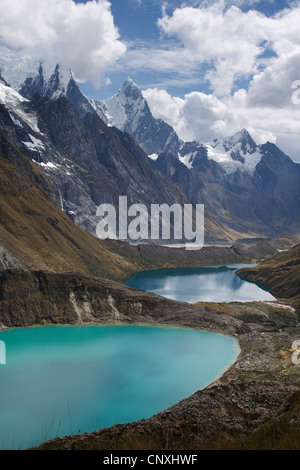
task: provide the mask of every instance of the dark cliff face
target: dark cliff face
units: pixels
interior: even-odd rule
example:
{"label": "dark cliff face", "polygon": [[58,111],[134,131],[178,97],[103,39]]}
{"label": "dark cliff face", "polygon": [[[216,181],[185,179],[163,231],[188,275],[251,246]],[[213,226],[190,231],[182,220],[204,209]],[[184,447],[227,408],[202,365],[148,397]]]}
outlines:
{"label": "dark cliff face", "polygon": [[[243,331],[243,321],[233,318],[224,326],[225,321],[229,317],[220,311],[214,312],[204,306],[197,307],[180,302],[176,302],[145,291],[129,288],[124,285],[105,279],[96,278],[73,273],[51,273],[44,271],[30,271],[14,270],[0,270],[0,325],[19,327],[47,324],[73,324],[77,325],[88,324],[128,324],[132,323],[147,324],[171,324],[178,315],[178,324],[187,325],[193,321],[193,327],[204,327],[209,330],[216,331],[223,326],[223,332],[234,333]],[[196,311],[198,319],[194,317]]]}
{"label": "dark cliff face", "polygon": [[[53,183],[52,196],[57,205],[78,225],[94,235],[99,220],[96,216],[97,208],[100,204],[107,203],[118,205],[120,196],[128,196],[128,205],[136,203],[145,204],[150,211],[150,204],[182,204],[191,202],[184,192],[175,181],[163,174],[148,157],[130,134],[108,126],[94,113],[88,113],[82,119],[68,98],[63,98],[52,100],[35,95],[30,102],[19,103],[15,118],[21,124],[16,126],[5,107],[0,114],[0,125],[3,132],[23,153],[36,162]],[[226,231],[215,221],[210,224],[208,211],[206,211],[207,220],[206,231],[210,239],[226,239]],[[21,118],[25,115],[27,121]]]}
{"label": "dark cliff face", "polygon": [[38,73],[36,77],[28,77],[22,85],[20,91],[21,95],[30,100],[32,99],[35,94],[37,94],[41,96],[44,96],[45,81],[44,79],[42,66],[40,65]]}
{"label": "dark cliff face", "polygon": [[66,96],[70,101],[73,105],[81,117],[85,116],[88,113],[93,113],[95,112],[89,100],[83,95],[73,77],[71,77],[67,87]]}
{"label": "dark cliff face", "polygon": [[300,165],[295,163],[274,144],[268,143],[261,147],[263,155],[261,161],[257,166],[253,176],[252,183],[254,188],[252,192],[254,210],[256,215],[273,229],[275,233],[289,230],[295,233],[299,232],[300,212]]}
{"label": "dark cliff face", "polygon": [[139,203],[147,204],[164,203],[168,204],[188,202],[186,197],[171,179],[167,180],[162,173],[153,167],[152,163],[133,138],[128,134],[107,126],[95,113],[89,113],[82,119],[70,101],[65,97],[55,100],[48,100],[35,95],[30,103],[22,104],[22,111],[28,110],[37,120],[40,132],[35,131],[22,121],[21,126],[16,126],[3,106],[0,115],[0,124],[3,131],[28,157],[37,162],[53,183],[54,200],[61,209],[82,228],[94,234],[98,220],[96,216],[97,206],[104,203],[118,204],[120,196],[128,195],[128,204]]}
{"label": "dark cliff face", "polygon": [[[93,202],[98,204],[112,201],[117,204],[120,195],[128,195],[129,203],[154,203],[160,201],[168,203],[172,202],[181,202],[186,200],[184,196],[171,180],[167,182],[161,173],[153,168],[149,159],[131,136],[114,128],[107,127],[105,123],[95,114],[89,113],[82,120],[66,97],[61,99],[44,103],[37,111],[48,131],[52,142],[61,154],[67,155],[72,162],[82,167],[95,178],[94,186],[100,185],[109,196],[108,201],[99,191],[99,199]],[[90,187],[91,191],[95,192],[95,188]]]}
{"label": "dark cliff face", "polygon": [[[183,181],[184,179],[188,177],[189,170],[184,164],[180,162],[176,156],[171,152],[162,152],[154,162],[154,166],[156,167],[166,175],[174,180],[174,181],[179,182]],[[176,174],[176,179],[175,177]]]}
{"label": "dark cliff face", "polygon": [[139,121],[138,126],[133,130],[129,122],[124,129],[133,135],[133,136],[143,149],[148,155],[159,153],[163,151],[177,151],[179,146],[179,139],[173,128],[163,121],[158,119],[154,119],[149,109],[149,114],[144,115]]}
{"label": "dark cliff face", "polygon": [[111,246],[91,235],[74,224],[54,202],[52,198],[55,194],[54,185],[41,169],[20,151],[0,133],[0,247],[5,249],[18,263],[28,269],[43,269],[55,272],[79,272],[92,275],[113,278],[122,278],[140,268],[139,257],[137,253],[127,254],[125,246],[123,250],[116,246]]}

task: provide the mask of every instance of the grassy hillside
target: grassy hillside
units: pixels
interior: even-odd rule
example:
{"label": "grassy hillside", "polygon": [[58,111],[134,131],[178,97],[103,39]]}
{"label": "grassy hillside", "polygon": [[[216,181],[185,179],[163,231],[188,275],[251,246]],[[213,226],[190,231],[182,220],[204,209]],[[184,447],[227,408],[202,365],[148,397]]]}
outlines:
{"label": "grassy hillside", "polygon": [[51,191],[51,184],[38,167],[23,155],[5,139],[0,137],[0,245],[4,246],[12,256],[19,260],[26,268],[36,270],[40,269],[58,272],[78,272],[100,276],[118,278],[139,269],[140,265],[134,260],[124,254],[120,255],[108,248],[104,242],[92,236],[74,224],[56,205],[48,195]]}

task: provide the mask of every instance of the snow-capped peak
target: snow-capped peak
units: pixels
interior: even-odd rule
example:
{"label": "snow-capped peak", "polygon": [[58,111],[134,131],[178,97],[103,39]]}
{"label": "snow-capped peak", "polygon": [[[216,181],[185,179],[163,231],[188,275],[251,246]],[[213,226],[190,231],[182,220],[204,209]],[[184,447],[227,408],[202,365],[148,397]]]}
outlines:
{"label": "snow-capped peak", "polygon": [[56,98],[65,95],[67,90],[68,85],[72,77],[72,72],[67,68],[60,64],[56,64],[49,61],[41,61],[36,58],[28,56],[24,56],[3,46],[0,46],[0,68],[2,71],[2,77],[14,90],[23,94],[24,89],[33,84],[38,85],[40,93],[44,96],[48,96],[52,98]]}
{"label": "snow-capped peak", "polygon": [[128,115],[128,119],[140,108],[140,104],[142,101],[142,110],[147,102],[143,97],[142,93],[138,86],[135,84],[131,78],[127,78],[115,96],[112,97],[107,100],[115,101],[118,100],[122,106],[126,108],[126,114]]}
{"label": "snow-capped peak", "polygon": [[72,77],[70,70],[67,71],[63,70],[60,64],[56,64],[55,69],[46,84],[45,87],[44,95],[52,98],[53,99],[61,97],[66,95],[67,87]]}
{"label": "snow-capped peak", "polygon": [[234,148],[235,147],[239,144],[240,144],[240,149],[244,154],[248,153],[252,153],[256,150],[257,146],[247,130],[244,127],[243,129],[232,136],[228,138],[224,139],[223,143],[224,147],[227,151]]}
{"label": "snow-capped peak", "polygon": [[233,144],[240,142],[244,141],[243,140],[251,138],[251,137],[247,129],[243,128],[232,136],[227,139],[227,140],[231,140]]}
{"label": "snow-capped peak", "polygon": [[131,96],[133,99],[142,98],[143,98],[142,93],[140,89],[136,83],[129,77],[125,80],[125,81],[120,89],[117,94],[121,95],[122,94],[126,96],[127,97]]}
{"label": "snow-capped peak", "polygon": [[132,77],[127,77],[127,78],[124,82],[121,88],[122,89],[130,87],[134,87],[138,88],[137,84],[130,78]]}
{"label": "snow-capped peak", "polygon": [[125,130],[126,126],[130,122],[130,130],[134,132],[140,120],[141,116],[148,106],[146,101],[143,97],[142,93],[138,86],[133,81],[129,76],[115,95],[102,102],[94,101],[93,105],[96,111],[99,107],[106,116],[108,124],[116,127],[121,130]]}
{"label": "snow-capped peak", "polygon": [[262,155],[260,151],[260,148],[254,141],[247,130],[245,128],[230,137],[220,139],[216,139],[206,145],[209,159],[213,160],[220,164],[228,174],[235,172],[237,169],[251,173],[253,173],[257,164],[260,162]]}
{"label": "snow-capped peak", "polygon": [[37,119],[35,115],[24,110],[23,104],[29,101],[23,97],[11,87],[6,85],[4,82],[0,81],[0,101],[6,108],[9,112],[11,117],[16,124],[23,125],[16,119],[18,118],[22,121],[29,125],[34,132],[40,133]]}

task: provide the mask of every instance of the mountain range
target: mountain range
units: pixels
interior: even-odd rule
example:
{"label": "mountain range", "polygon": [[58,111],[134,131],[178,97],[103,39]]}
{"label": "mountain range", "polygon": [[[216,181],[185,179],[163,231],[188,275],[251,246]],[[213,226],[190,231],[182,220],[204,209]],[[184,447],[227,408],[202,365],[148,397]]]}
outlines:
{"label": "mountain range", "polygon": [[127,195],[129,204],[142,203],[148,207],[152,204],[205,204],[205,243],[230,243],[238,238],[253,237],[275,237],[283,233],[298,234],[300,230],[300,164],[294,162],[275,145],[269,142],[258,146],[245,128],[227,138],[220,138],[208,143],[182,141],[171,126],[162,120],[154,117],[139,87],[129,77],[115,96],[103,101],[90,100],[82,93],[71,72],[57,64],[51,74],[45,70],[43,64],[39,64],[38,69],[27,77],[15,90],[10,84],[9,68],[0,80],[0,133],[40,168],[52,182],[50,196],[72,221],[85,230],[94,235],[98,219],[96,215],[97,207],[103,203],[117,204],[120,195]]}
{"label": "mountain range", "polygon": [[[127,325],[134,324],[198,329],[235,337],[241,350],[235,363],[217,381],[151,418],[106,429],[52,440],[38,448],[45,449],[111,449],[139,447],[147,449],[226,448],[296,448],[299,441],[299,412],[298,369],[292,359],[293,341],[298,338],[300,301],[299,282],[300,245],[288,250],[299,243],[300,223],[300,165],[294,162],[274,144],[257,145],[245,128],[234,135],[209,142],[183,142],[170,125],[154,117],[139,87],[128,78],[115,96],[103,101],[89,100],[81,91],[72,73],[59,64],[49,68],[25,58],[21,63],[9,55],[0,57],[0,64],[5,58],[0,77],[0,329],[55,325]],[[101,240],[96,237],[97,207],[103,203],[118,204],[119,195],[126,195],[129,203],[154,204],[205,204],[205,241],[208,246],[192,251],[129,241]],[[119,282],[140,271],[163,268],[211,266],[242,263],[259,265],[237,272],[241,276],[268,287],[277,299],[271,302],[189,303],[173,301],[149,292],[130,288]]]}

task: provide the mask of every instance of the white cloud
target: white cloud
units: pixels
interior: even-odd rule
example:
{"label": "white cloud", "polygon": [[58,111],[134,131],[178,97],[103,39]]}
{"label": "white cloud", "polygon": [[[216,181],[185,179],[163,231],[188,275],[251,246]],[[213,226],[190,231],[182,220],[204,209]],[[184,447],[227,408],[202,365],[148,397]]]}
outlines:
{"label": "white cloud", "polygon": [[230,93],[235,80],[242,77],[247,77],[257,71],[257,59],[263,51],[262,44],[264,40],[269,40],[268,29],[266,31],[266,25],[269,19],[255,10],[243,13],[237,6],[232,6],[225,11],[223,3],[218,3],[205,8],[196,8],[188,7],[176,9],[171,17],[166,15],[157,22],[162,31],[169,37],[176,37],[180,42],[183,49],[193,62],[208,63],[210,67],[206,75],[216,95],[220,96]]}
{"label": "white cloud", "polygon": [[294,81],[300,78],[300,46],[298,46],[270,61],[268,66],[262,72],[255,75],[250,83],[247,102],[247,106],[267,106],[271,108],[288,108],[292,106],[291,93],[291,86]]}
{"label": "white cloud", "polygon": [[[173,126],[183,140],[197,140],[205,142],[217,137],[232,135],[245,126],[259,144],[269,141],[275,142],[296,161],[300,161],[300,105],[292,103],[292,83],[300,78],[300,9],[297,5],[292,8],[283,10],[271,18],[254,10],[244,12],[233,6],[224,9],[224,2],[216,2],[212,5],[202,6],[197,8],[185,7],[176,9],[171,16],[164,15],[159,22],[160,28],[168,37],[180,41],[171,48],[174,56],[174,70],[178,68],[178,62],[185,58],[182,68],[191,72],[190,78],[193,78],[197,66],[207,64],[206,77],[210,84],[214,94],[207,94],[196,92],[185,95],[184,99],[179,99],[158,88],[145,90],[144,94],[154,115],[163,119]],[[245,78],[246,89],[241,88],[233,93],[235,85],[240,78]],[[171,54],[165,63],[171,71]]]}
{"label": "white cloud", "polygon": [[267,141],[274,142],[296,161],[300,161],[299,143],[300,127],[300,105],[293,105],[291,99],[293,90],[290,86],[290,105],[282,108],[275,108],[271,106],[250,105],[247,90],[239,90],[232,96],[224,97],[220,99],[212,95],[196,92],[187,94],[184,99],[173,97],[164,90],[160,90],[156,88],[145,90],[143,93],[154,116],[163,119],[173,127],[181,139],[186,141],[197,140],[201,142],[209,142],[215,138],[229,136],[245,127],[257,143],[261,144]]}
{"label": "white cloud", "polygon": [[270,51],[278,56],[289,53],[300,46],[300,8],[284,9],[273,17],[269,17],[255,10],[243,11],[236,6],[232,5],[227,9],[224,1],[220,1],[208,6],[176,8],[171,17],[165,14],[158,22],[158,26],[167,37],[179,40],[177,46],[173,48],[173,54],[185,58],[186,65],[190,61],[195,70],[195,64],[206,64],[208,69],[205,77],[209,82],[213,91],[216,96],[223,96],[230,93],[236,80],[243,78],[248,78],[257,73],[263,65],[267,62],[266,55]]}
{"label": "white cloud", "polygon": [[[170,15],[171,5],[179,5],[181,0],[157,0],[157,4],[165,5],[158,24],[161,35],[160,42],[137,40],[126,46],[120,39],[110,8],[109,0],[90,1],[77,4],[71,0],[0,0],[0,43],[20,52],[53,62],[60,62],[67,68],[71,68],[78,81],[91,80],[95,83],[110,83],[104,74],[118,63],[121,70],[150,72],[157,84],[144,92],[153,114],[171,124],[184,140],[198,140],[206,142],[216,137],[231,135],[245,126],[259,144],[269,140],[275,142],[296,160],[300,161],[300,106],[292,103],[292,83],[300,78],[300,8],[297,4],[270,17],[253,10],[243,11],[228,1],[185,2],[190,6],[177,7]],[[210,84],[212,92],[208,94],[197,91],[187,94],[182,98],[172,96],[160,87],[190,84],[203,84],[203,78]],[[235,4],[255,4],[256,0],[236,0]],[[238,90],[241,78],[248,88]],[[26,70],[26,61],[19,66]],[[140,0],[131,0],[137,4]]]}
{"label": "white cloud", "polygon": [[181,111],[184,104],[184,100],[178,97],[173,97],[165,90],[160,90],[157,88],[150,88],[143,91],[143,95],[148,103],[152,113],[156,118],[164,120],[176,129],[179,134],[181,132],[180,128],[181,120]]}
{"label": "white cloud", "polygon": [[209,95],[199,92],[193,92],[186,95],[184,99],[173,97],[164,90],[159,90],[156,88],[145,90],[143,94],[153,114],[157,118],[161,118],[174,127],[181,139],[186,141],[197,140],[203,142],[207,142],[221,135],[227,135],[227,132],[233,127],[234,117],[226,105],[213,95]]}
{"label": "white cloud", "polygon": [[114,24],[114,20],[110,10],[110,3],[106,0],[94,0],[77,4],[71,0],[1,0],[0,7],[0,42],[11,49],[20,50],[39,59],[62,63],[73,70],[74,76],[80,80],[92,80],[95,84],[100,85],[100,77],[126,52],[126,45],[120,41],[118,30]]}
{"label": "white cloud", "polygon": [[[135,41],[129,44],[128,50],[122,60],[122,67],[128,71],[142,70],[164,74],[163,80],[168,83],[167,76],[171,77],[175,75],[181,80],[182,85],[193,82],[203,83],[203,79],[209,84],[214,95],[220,97],[230,94],[241,81],[246,82],[259,73],[277,58],[295,51],[300,45],[300,8],[296,6],[292,8],[283,10],[273,17],[269,17],[255,10],[243,11],[234,5],[229,6],[227,1],[220,0],[213,2],[201,2],[199,7],[185,6],[176,8],[170,17],[163,8],[162,16],[157,23],[161,33],[160,42],[155,41],[151,42]],[[234,3],[244,4],[242,0]],[[188,2],[194,4],[200,2]]]}

